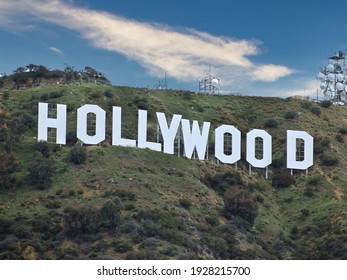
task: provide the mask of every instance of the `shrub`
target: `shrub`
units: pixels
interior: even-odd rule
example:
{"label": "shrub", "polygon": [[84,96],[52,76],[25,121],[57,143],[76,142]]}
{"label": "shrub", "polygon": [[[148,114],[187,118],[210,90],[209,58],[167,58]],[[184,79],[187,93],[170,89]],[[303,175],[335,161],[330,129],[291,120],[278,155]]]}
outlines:
{"label": "shrub", "polygon": [[213,255],[217,258],[222,259],[227,259],[229,256],[228,250],[229,252],[229,246],[227,241],[222,238],[218,237],[212,237],[209,243],[209,246],[212,251],[213,251]]}
{"label": "shrub", "polygon": [[77,141],[77,133],[75,129],[74,129],[67,131],[66,140],[66,144],[69,145],[74,145]]}
{"label": "shrub", "polygon": [[29,225],[25,224],[20,224],[14,229],[14,233],[16,237],[23,239],[24,238],[28,238],[28,239],[32,237],[31,227]]}
{"label": "shrub", "polygon": [[278,122],[274,119],[267,119],[264,123],[264,128],[277,128],[278,126]]}
{"label": "shrub", "polygon": [[326,137],[327,138],[321,138],[315,139],[314,152],[314,154],[318,154],[322,153],[327,150],[330,146],[330,139]]}
{"label": "shrub", "polygon": [[344,143],[344,138],[341,134],[337,134],[335,137],[336,140],[341,143]]}
{"label": "shrub", "polygon": [[312,107],[310,110],[312,113],[318,116],[321,114],[321,111],[319,107],[315,106],[316,107]]}
{"label": "shrub", "polygon": [[86,150],[82,147],[73,147],[70,151],[68,155],[68,158],[69,162],[70,162],[77,165],[84,163],[87,157],[87,155]]}
{"label": "shrub", "polygon": [[148,110],[148,106],[146,102],[142,101],[138,102],[137,105],[138,109],[143,110]]}
{"label": "shrub", "polygon": [[20,163],[16,155],[12,152],[4,152],[0,151],[0,159],[1,157],[0,164],[0,188],[2,187],[6,188],[11,186],[12,176],[14,172],[18,169]]}
{"label": "shrub", "polygon": [[272,179],[272,186],[280,188],[285,188],[290,186],[295,183],[295,182],[294,178],[288,173],[286,172],[282,172],[274,175]]}
{"label": "shrub", "polygon": [[225,193],[223,197],[224,203],[224,212],[227,216],[234,215],[239,216],[247,221],[253,225],[254,221],[258,214],[258,209],[257,205],[256,200],[251,194],[245,190],[235,187],[233,188],[229,188]]}
{"label": "shrub", "polygon": [[303,216],[307,217],[309,214],[309,210],[307,209],[302,209],[301,212]]}
{"label": "shrub", "polygon": [[68,235],[73,236],[83,234],[87,234],[93,232],[97,225],[97,209],[87,204],[80,203],[69,207],[65,210],[66,214],[64,220],[65,229]]}
{"label": "shrub", "polygon": [[132,251],[133,247],[132,244],[126,241],[120,241],[122,240],[118,241],[119,240],[115,241],[114,240],[113,244],[115,252],[122,253],[129,252],[127,251]]}
{"label": "shrub", "polygon": [[284,158],[275,158],[277,159],[273,159],[272,163],[272,167],[276,169],[280,169],[280,168],[284,167],[285,163],[285,162]]}
{"label": "shrub", "polygon": [[325,100],[321,102],[320,105],[321,107],[328,108],[333,104],[330,100]]}
{"label": "shrub", "polygon": [[224,173],[218,173],[213,176],[209,173],[208,172],[205,178],[204,177],[204,182],[209,186],[220,194],[224,193],[228,187],[236,185],[241,185],[243,184],[242,179],[240,175],[237,171],[227,171]]}
{"label": "shrub", "polygon": [[183,98],[186,100],[191,100],[192,98],[192,93],[188,91],[185,91],[183,94]]}
{"label": "shrub", "polygon": [[50,155],[50,147],[48,143],[44,141],[38,141],[40,142],[36,142],[33,146],[33,150],[36,151],[40,152],[45,158],[48,158]]}
{"label": "shrub", "polygon": [[101,94],[97,92],[93,92],[91,95],[92,100],[93,99],[97,99],[101,97]]}
{"label": "shrub", "polygon": [[100,219],[103,224],[106,228],[114,229],[118,226],[120,225],[122,219],[120,211],[124,208],[119,198],[118,197],[115,201],[107,200],[101,208],[99,212]]}
{"label": "shrub", "polygon": [[338,164],[339,162],[339,160],[337,156],[329,153],[323,153],[320,158],[322,165],[329,166],[333,166]]}
{"label": "shrub", "polygon": [[14,224],[14,220],[3,216],[0,216],[0,235],[3,234],[8,234],[12,232],[12,229],[11,229]]}
{"label": "shrub", "polygon": [[117,190],[114,191],[114,195],[118,196],[119,197],[123,200],[134,201],[136,199],[136,195],[132,192],[130,191],[117,189]]}
{"label": "shrub", "polygon": [[158,246],[159,244],[159,240],[153,237],[148,237],[150,238],[145,239],[140,245],[139,247],[143,249],[144,248],[154,248]]}
{"label": "shrub", "polygon": [[112,92],[109,90],[107,90],[104,92],[104,96],[110,98],[114,97],[113,96]]}
{"label": "shrub", "polygon": [[141,220],[141,227],[138,231],[139,234],[143,237],[152,237],[160,235],[162,232],[162,227],[158,224],[154,222],[151,220]]}
{"label": "shrub", "polygon": [[343,127],[339,129],[338,132],[343,135],[346,135],[347,133],[347,128],[345,127]]}
{"label": "shrub", "polygon": [[179,200],[179,205],[182,207],[186,209],[190,209],[191,205],[191,204],[190,200],[186,199],[187,198],[183,198]]}
{"label": "shrub", "polygon": [[299,115],[300,114],[296,111],[289,111],[287,112],[286,112],[284,117],[287,119],[294,119],[298,117]]}
{"label": "shrub", "polygon": [[212,216],[207,216],[205,219],[208,224],[212,226],[218,226],[219,224],[219,217],[214,215]]}
{"label": "shrub", "polygon": [[139,109],[144,110],[148,110],[148,108],[147,99],[145,98],[135,97],[133,100],[133,104]]}
{"label": "shrub", "polygon": [[302,103],[302,107],[305,109],[310,109],[312,107],[312,103],[308,101],[306,101]]}
{"label": "shrub", "polygon": [[308,182],[307,180],[308,185],[315,186],[319,185],[320,183],[324,178],[323,176],[319,174],[316,174],[312,176],[308,179]]}
{"label": "shrub", "polygon": [[51,184],[51,177],[53,176],[55,168],[54,163],[50,160],[44,157],[40,153],[36,153],[33,157],[28,169],[29,170],[29,174],[28,176],[29,180],[32,184],[36,184],[40,189],[43,189]]}

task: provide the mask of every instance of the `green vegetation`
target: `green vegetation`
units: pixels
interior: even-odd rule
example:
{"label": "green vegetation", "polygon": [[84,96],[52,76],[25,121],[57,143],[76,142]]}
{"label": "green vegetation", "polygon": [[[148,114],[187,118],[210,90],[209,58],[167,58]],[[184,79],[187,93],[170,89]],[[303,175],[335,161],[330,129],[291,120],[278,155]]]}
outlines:
{"label": "green vegetation", "polygon": [[[19,87],[3,79],[0,94],[0,259],[346,259],[347,179],[347,147],[343,141],[347,130],[342,124],[347,118],[347,109],[342,106],[319,106],[306,100],[232,96],[201,95],[190,92],[169,90],[161,91],[96,84],[91,79],[95,73],[89,68],[84,71],[92,81],[74,79],[73,68],[62,72],[70,83],[62,84],[50,83],[38,69],[36,75],[42,82],[40,88],[21,79],[31,72],[17,71],[21,82]],[[182,144],[180,157],[144,149],[110,146],[112,106],[122,106],[122,137],[137,139],[137,109],[148,109],[148,141],[156,141],[156,112],[164,112],[169,117],[180,113],[186,119],[211,122],[212,129],[221,124],[235,125],[242,133],[242,159],[237,166],[219,164],[214,157],[213,132],[210,133],[209,160],[203,161],[185,159]],[[37,102],[68,104],[67,146],[37,142]],[[80,146],[76,137],[76,110],[85,103],[97,104],[107,112],[107,139],[99,146]],[[292,177],[285,167],[286,129],[308,131],[315,139],[315,165],[308,171],[294,171]],[[252,175],[245,160],[245,135],[250,129],[268,127],[273,140],[273,163],[269,169],[269,179],[265,180],[265,170],[252,168]],[[290,117],[284,112],[301,112],[300,116]],[[54,75],[50,71],[44,75]]]}

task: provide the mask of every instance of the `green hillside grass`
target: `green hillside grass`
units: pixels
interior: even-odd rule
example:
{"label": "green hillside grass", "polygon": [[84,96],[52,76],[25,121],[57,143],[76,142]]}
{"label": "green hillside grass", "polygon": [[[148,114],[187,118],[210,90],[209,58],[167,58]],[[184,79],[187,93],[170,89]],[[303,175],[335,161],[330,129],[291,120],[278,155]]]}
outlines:
{"label": "green hillside grass", "polygon": [[[0,144],[3,160],[12,152],[20,165],[6,176],[0,164],[0,174],[3,181],[0,188],[0,258],[7,259],[264,259],[347,259],[346,157],[347,153],[346,141],[347,111],[345,107],[332,106],[325,108],[313,102],[291,99],[233,96],[202,95],[183,91],[155,91],[147,89],[88,84],[84,85],[70,84],[15,90],[3,90],[0,95]],[[122,106],[122,137],[137,139],[137,109],[148,109],[148,141],[156,141],[156,112],[164,112],[168,117],[179,113],[185,119],[211,122],[209,161],[203,162],[144,149],[110,146],[110,138],[99,146],[82,146],[87,155],[86,162],[77,165],[69,162],[68,158],[75,144],[63,146],[49,144],[48,160],[33,148],[37,140],[37,102],[66,104],[68,108],[68,132],[76,130],[76,110],[84,104],[97,104],[107,112],[107,134],[111,135],[112,106]],[[309,169],[308,175],[303,171],[294,171],[293,184],[284,188],[273,186],[272,179],[282,173],[291,173],[285,167],[286,133],[288,129],[308,131],[315,139],[315,151],[314,166]],[[250,176],[245,158],[245,135],[252,128],[266,129],[273,137],[273,164],[270,168],[268,181],[264,177],[264,170],[254,169]],[[242,133],[242,159],[237,166],[218,164],[213,157],[213,130],[221,124],[235,125]],[[224,204],[227,189],[236,193],[239,188],[246,195],[239,213],[227,211]],[[54,163],[54,169],[50,182],[39,183],[28,170],[38,161],[45,166]],[[257,207],[255,220],[246,218],[245,214],[250,213],[253,204]],[[270,120],[275,120],[277,127],[263,127]],[[292,120],[288,111],[297,113]]]}

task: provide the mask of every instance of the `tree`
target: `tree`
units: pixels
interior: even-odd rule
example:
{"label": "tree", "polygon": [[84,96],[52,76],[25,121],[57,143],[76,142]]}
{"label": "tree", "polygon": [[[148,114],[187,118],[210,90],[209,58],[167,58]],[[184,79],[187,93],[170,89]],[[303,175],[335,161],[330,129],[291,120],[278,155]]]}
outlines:
{"label": "tree", "polygon": [[98,72],[93,68],[89,66],[87,66],[86,65],[85,70],[88,76],[96,78],[98,74]]}
{"label": "tree", "polygon": [[13,71],[15,74],[19,74],[24,73],[26,69],[23,67],[19,67],[17,68]]}
{"label": "tree", "polygon": [[30,72],[36,71],[36,70],[38,66],[34,64],[30,64],[26,66],[27,70]]}

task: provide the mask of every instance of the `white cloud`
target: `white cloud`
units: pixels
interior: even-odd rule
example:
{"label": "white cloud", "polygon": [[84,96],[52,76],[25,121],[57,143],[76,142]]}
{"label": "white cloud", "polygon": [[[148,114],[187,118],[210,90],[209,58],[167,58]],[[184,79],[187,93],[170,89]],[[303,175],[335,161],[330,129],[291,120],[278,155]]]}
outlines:
{"label": "white cloud", "polygon": [[[170,27],[158,24],[140,22],[124,18],[110,13],[81,8],[59,1],[34,0],[28,1],[20,0],[8,2],[0,1],[0,25],[6,25],[13,17],[25,19],[26,22],[39,19],[62,26],[68,29],[76,31],[93,45],[98,48],[119,53],[137,62],[148,70],[151,75],[160,76],[165,72],[171,77],[184,81],[195,81],[205,74],[203,70],[210,64],[213,68],[217,76],[223,80],[223,85],[228,85],[245,80],[262,81],[275,81],[280,78],[290,75],[294,71],[283,65],[265,64],[257,64],[251,61],[250,57],[260,53],[257,42],[250,40],[239,40],[232,38],[220,37],[190,29],[180,32]],[[52,50],[58,53],[58,49]]]}
{"label": "white cloud", "polygon": [[60,49],[59,49],[55,47],[50,47],[47,49],[51,50],[51,51],[56,53],[62,56],[64,56],[63,50],[62,52]]}
{"label": "white cloud", "polygon": [[285,77],[293,73],[293,70],[287,68],[287,67],[279,65],[267,64],[269,65],[264,65],[256,67],[255,68],[253,72],[253,80],[270,81],[274,81],[278,79],[278,78]]}

